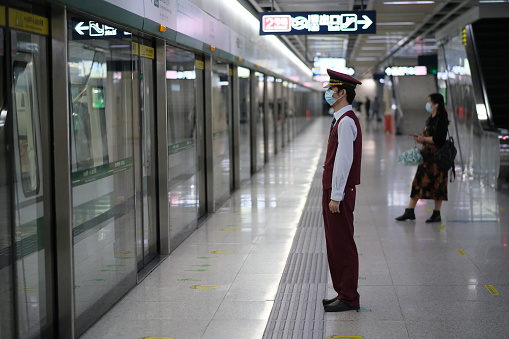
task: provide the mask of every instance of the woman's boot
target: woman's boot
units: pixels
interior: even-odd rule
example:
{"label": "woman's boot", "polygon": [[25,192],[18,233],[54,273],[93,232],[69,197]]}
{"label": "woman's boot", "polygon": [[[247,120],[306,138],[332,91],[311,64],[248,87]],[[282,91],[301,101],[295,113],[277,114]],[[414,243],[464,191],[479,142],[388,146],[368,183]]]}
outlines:
{"label": "woman's boot", "polygon": [[440,210],[433,210],[432,216],[426,220],[426,223],[440,222],[441,221],[441,217]]}
{"label": "woman's boot", "polygon": [[394,218],[398,221],[403,221],[408,219],[411,220],[415,220],[415,217],[414,208],[406,208],[404,214],[396,218]]}

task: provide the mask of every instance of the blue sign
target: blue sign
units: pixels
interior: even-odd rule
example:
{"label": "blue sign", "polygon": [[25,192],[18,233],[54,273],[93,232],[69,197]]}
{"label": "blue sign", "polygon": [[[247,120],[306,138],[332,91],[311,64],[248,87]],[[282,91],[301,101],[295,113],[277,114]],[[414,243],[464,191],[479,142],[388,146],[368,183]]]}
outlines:
{"label": "blue sign", "polygon": [[88,20],[73,18],[72,21],[72,36],[73,40],[79,40],[102,39],[113,39],[122,38],[126,36],[130,36],[131,33],[121,30],[115,27],[109,26],[105,24],[92,20]]}
{"label": "blue sign", "polygon": [[260,35],[272,35],[327,34],[376,34],[376,11],[349,11],[347,12],[265,12],[259,13],[260,29]]}

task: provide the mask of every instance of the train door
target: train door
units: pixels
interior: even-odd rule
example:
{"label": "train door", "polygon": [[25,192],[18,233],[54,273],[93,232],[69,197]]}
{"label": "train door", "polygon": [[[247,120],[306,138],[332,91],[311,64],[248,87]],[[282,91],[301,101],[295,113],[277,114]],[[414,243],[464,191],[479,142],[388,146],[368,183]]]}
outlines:
{"label": "train door", "polygon": [[[31,338],[52,337],[52,307],[50,254],[51,220],[51,196],[49,180],[51,173],[49,147],[48,59],[47,54],[49,20],[45,17],[11,8],[0,7],[0,26],[7,24],[7,28],[0,28],[1,89],[0,94],[0,235],[0,303],[1,307],[0,324],[0,338]],[[37,23],[33,25],[26,25],[27,21]],[[9,20],[5,20],[6,13]]]}
{"label": "train door", "polygon": [[134,156],[136,191],[136,228],[137,262],[139,272],[159,253],[157,213],[156,174],[157,166],[156,162],[155,103],[155,86],[154,61],[155,55],[153,42],[134,37],[132,43],[134,63],[133,76],[133,91],[134,107],[139,109],[134,112]]}
{"label": "train door", "polygon": [[239,136],[240,134],[239,143],[239,160],[240,164],[239,169],[240,169],[239,178],[241,184],[250,179],[251,175],[251,111],[251,73],[249,69],[241,67],[238,67],[239,95]]}
{"label": "train door", "polygon": [[224,61],[217,59],[213,59],[212,66],[212,100],[211,104],[212,108],[212,127],[213,131],[212,135],[213,159],[212,169],[213,173],[213,205],[211,211],[215,211],[228,199],[233,188],[232,153],[231,133],[232,95],[231,77],[232,73],[231,65]]}
{"label": "train door", "polygon": [[134,146],[142,142],[134,119],[139,115],[139,89],[139,81],[133,81],[134,67],[137,56],[133,54],[132,34],[105,22],[75,14],[68,13],[68,54],[70,126],[71,150],[71,186],[72,208],[74,285],[80,287],[74,289],[75,333],[79,336],[136,284],[138,274],[136,252],[137,206],[142,197],[137,193],[135,164],[140,161]]}
{"label": "train door", "polygon": [[173,250],[196,229],[199,212],[200,196],[203,197],[204,182],[203,178],[204,166],[203,162],[198,160],[203,158],[203,131],[203,124],[198,119],[197,112],[202,112],[203,108],[201,85],[202,85],[204,63],[197,59],[196,55],[192,52],[167,45],[166,50],[166,82],[167,118],[168,180],[169,211],[170,221],[170,238],[171,250]]}

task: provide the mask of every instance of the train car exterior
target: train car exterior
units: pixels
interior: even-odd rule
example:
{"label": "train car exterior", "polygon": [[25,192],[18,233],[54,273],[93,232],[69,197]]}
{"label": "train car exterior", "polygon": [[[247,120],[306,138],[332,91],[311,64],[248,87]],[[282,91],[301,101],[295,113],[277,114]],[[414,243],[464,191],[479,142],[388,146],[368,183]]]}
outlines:
{"label": "train car exterior", "polygon": [[276,39],[258,36],[254,18],[236,1],[170,1],[68,0],[64,1],[0,1],[0,268],[0,338],[77,338],[139,282],[242,185],[289,142],[321,109],[321,96],[310,87],[312,73]]}

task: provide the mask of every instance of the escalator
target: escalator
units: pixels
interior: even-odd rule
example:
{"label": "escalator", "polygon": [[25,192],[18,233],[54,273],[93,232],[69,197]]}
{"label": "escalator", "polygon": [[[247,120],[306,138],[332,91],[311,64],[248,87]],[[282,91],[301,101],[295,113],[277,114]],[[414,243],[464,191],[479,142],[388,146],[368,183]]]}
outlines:
{"label": "escalator", "polygon": [[439,51],[439,72],[438,83],[440,91],[446,94],[447,104],[451,122],[449,130],[457,142],[458,154],[456,158],[456,170],[464,177],[479,181],[483,186],[501,189],[509,189],[509,102],[508,98],[509,88],[509,64],[506,59],[509,52],[509,3],[480,4],[471,8],[460,16],[454,19],[446,26],[436,32],[435,37],[441,47]]}
{"label": "escalator", "polygon": [[509,53],[509,18],[486,18],[477,21],[472,24],[472,38],[475,42],[477,61],[482,71],[481,75],[484,86],[485,94],[491,113],[490,117],[492,128],[497,130],[504,129],[509,129],[509,102],[508,98],[509,88],[509,64],[507,60]]}
{"label": "escalator", "polygon": [[509,47],[507,43],[509,40],[509,18],[483,18],[471,24],[471,38],[472,44],[475,50],[475,56],[477,64],[480,69],[479,75],[487,111],[489,128],[499,134],[500,162],[498,182],[498,187],[507,189],[509,186],[509,101],[506,96],[509,92],[509,64],[507,61],[507,56],[509,52]]}

